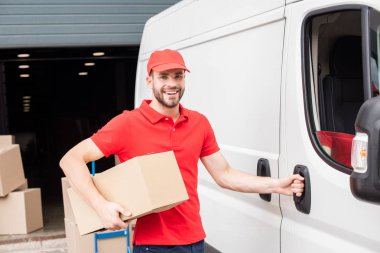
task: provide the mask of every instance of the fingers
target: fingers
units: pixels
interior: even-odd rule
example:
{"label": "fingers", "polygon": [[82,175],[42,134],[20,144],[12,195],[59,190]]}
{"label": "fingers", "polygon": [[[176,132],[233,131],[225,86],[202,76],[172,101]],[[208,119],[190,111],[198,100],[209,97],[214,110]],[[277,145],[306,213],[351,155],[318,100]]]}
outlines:
{"label": "fingers", "polygon": [[298,189],[302,188],[303,190],[304,186],[304,179],[301,175],[297,174],[293,175],[293,180],[291,184],[291,187],[297,189],[298,187]]}
{"label": "fingers", "polygon": [[292,184],[291,185],[292,188],[304,188],[304,183],[303,182],[298,180],[294,180]]}
{"label": "fingers", "polygon": [[112,230],[116,230],[125,229],[127,228],[127,224],[120,219],[116,220],[115,220],[109,225],[111,226],[106,227],[107,229]]}
{"label": "fingers", "polygon": [[305,181],[304,180],[304,178],[299,174],[294,174],[293,176],[293,180]]}
{"label": "fingers", "polygon": [[115,209],[117,212],[117,216],[116,223],[113,224],[115,225],[114,228],[117,229],[126,229],[128,225],[127,223],[122,220],[124,219],[128,219],[132,214],[130,211],[125,209],[121,206],[117,204],[115,204]]}
{"label": "fingers", "polygon": [[120,216],[122,215],[126,218],[130,217],[133,215],[132,214],[129,210],[125,210],[124,208],[117,204],[116,203],[108,202],[108,203],[106,207],[107,213],[106,217],[103,217],[103,225],[104,225],[106,229],[113,230],[127,229],[128,224],[122,220]]}
{"label": "fingers", "polygon": [[291,190],[293,193],[301,193],[302,194],[304,190],[303,186],[302,188],[300,187],[293,187],[292,185]]}
{"label": "fingers", "polygon": [[293,175],[293,182],[291,184],[291,190],[297,197],[301,197],[304,190],[304,178],[298,174],[294,174],[296,175]]}
{"label": "fingers", "polygon": [[129,210],[125,210],[124,208],[117,204],[116,205],[116,210],[121,214],[127,218],[131,216],[132,216],[132,214]]}

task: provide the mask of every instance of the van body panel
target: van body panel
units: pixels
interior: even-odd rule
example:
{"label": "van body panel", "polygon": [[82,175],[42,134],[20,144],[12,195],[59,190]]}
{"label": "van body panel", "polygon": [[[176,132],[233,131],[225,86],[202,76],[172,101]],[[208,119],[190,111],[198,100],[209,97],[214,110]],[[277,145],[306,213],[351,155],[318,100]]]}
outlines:
{"label": "van body panel", "polygon": [[[259,1],[261,0],[239,0],[241,1],[227,0],[221,1],[217,0],[199,1],[193,0],[191,1],[185,1],[181,2],[152,18],[146,24],[144,30],[144,36],[141,45],[141,53],[144,54],[157,49],[169,47],[174,41],[178,42],[182,40],[190,39],[203,33],[206,33],[248,18],[259,15],[272,10],[285,6],[285,0]],[[164,27],[165,31],[158,32],[156,27]],[[210,12],[210,10],[214,10],[217,6],[218,11]]]}
{"label": "van body panel", "polygon": [[310,12],[339,5],[358,4],[367,5],[380,10],[378,1],[320,1],[301,1],[287,6],[285,14],[287,22],[284,51],[282,98],[282,116],[280,168],[279,176],[283,177],[293,173],[295,165],[303,165],[308,167],[311,181],[311,212],[307,215],[298,211],[292,198],[280,195],[280,202],[283,218],[281,229],[281,253],[305,252],[315,253],[324,252],[380,252],[380,221],[379,217],[380,207],[356,200],[351,193],[348,174],[338,171],[325,162],[316,152],[312,145],[305,120],[305,106],[302,75],[303,68],[301,50],[302,46],[302,24],[305,18]]}
{"label": "van body panel", "polygon": [[[278,172],[280,105],[280,82],[281,60],[282,42],[285,20],[278,20],[275,15],[276,22],[270,22],[212,40],[184,50],[184,56],[191,65],[192,71],[187,80],[188,86],[183,102],[187,106],[203,113],[208,117],[213,127],[223,153],[230,163],[235,167],[252,174],[256,174],[257,161],[261,158],[268,159],[271,169],[272,176],[277,177]],[[272,201],[268,203],[264,201],[255,194],[232,193],[228,195],[218,187],[211,187],[203,181],[207,181],[216,185],[201,165],[199,175],[200,180],[199,189],[201,205],[201,215],[207,235],[206,241],[222,252],[279,252],[280,237],[276,230],[281,222],[281,215],[278,204],[278,195],[272,195]],[[272,50],[266,51],[259,50],[267,44],[272,44]],[[266,108],[267,113],[263,113],[254,108]],[[219,222],[227,217],[234,222]],[[233,43],[236,47],[230,48]],[[240,231],[232,234],[231,231]]]}

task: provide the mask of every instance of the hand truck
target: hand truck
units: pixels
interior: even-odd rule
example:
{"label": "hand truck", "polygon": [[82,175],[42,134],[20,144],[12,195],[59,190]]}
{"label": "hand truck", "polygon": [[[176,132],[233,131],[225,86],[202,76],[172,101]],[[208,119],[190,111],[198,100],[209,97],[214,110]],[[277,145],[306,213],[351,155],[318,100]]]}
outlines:
{"label": "hand truck", "polygon": [[[127,253],[131,253],[130,248],[130,241],[129,226],[124,230],[116,231],[97,233],[95,231],[94,236],[94,245],[95,253],[99,253],[98,250],[98,240],[111,238],[125,236],[126,238],[126,245]],[[95,174],[95,163],[96,162],[92,161],[92,171],[91,173],[93,177]]]}

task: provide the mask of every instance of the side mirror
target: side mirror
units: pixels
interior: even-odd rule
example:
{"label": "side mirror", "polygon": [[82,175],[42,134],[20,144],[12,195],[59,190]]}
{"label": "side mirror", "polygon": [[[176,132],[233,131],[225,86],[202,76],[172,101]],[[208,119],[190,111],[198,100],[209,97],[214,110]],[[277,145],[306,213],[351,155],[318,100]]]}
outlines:
{"label": "side mirror", "polygon": [[380,204],[380,154],[380,97],[373,97],[375,98],[368,99],[361,107],[357,116],[355,124],[356,135],[353,141],[351,155],[351,162],[354,170],[350,177],[350,186],[352,194],[358,199],[373,203]]}

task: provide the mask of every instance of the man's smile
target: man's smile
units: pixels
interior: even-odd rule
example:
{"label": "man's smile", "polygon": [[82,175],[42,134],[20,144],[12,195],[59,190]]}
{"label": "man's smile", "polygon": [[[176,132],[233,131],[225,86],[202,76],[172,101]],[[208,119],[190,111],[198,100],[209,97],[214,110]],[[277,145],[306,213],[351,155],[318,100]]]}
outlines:
{"label": "man's smile", "polygon": [[180,91],[178,90],[164,90],[163,92],[168,95],[174,95],[178,93]]}

